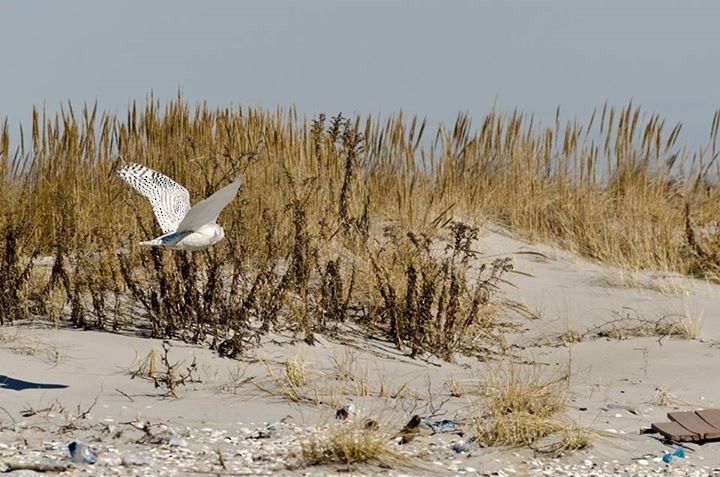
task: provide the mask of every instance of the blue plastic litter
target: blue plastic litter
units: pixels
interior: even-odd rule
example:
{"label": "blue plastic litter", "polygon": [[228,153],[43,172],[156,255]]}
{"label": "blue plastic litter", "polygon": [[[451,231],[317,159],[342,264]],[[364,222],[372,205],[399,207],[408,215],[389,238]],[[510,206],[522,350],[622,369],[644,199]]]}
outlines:
{"label": "blue plastic litter", "polygon": [[685,458],[686,457],[685,452],[683,448],[678,448],[672,453],[666,452],[663,456],[662,461],[668,464],[673,460],[673,457],[681,458]]}
{"label": "blue plastic litter", "polygon": [[451,432],[457,430],[457,426],[454,421],[447,419],[439,421],[435,421],[431,424],[431,428],[436,432]]}
{"label": "blue plastic litter", "polygon": [[68,448],[70,456],[72,462],[76,463],[87,464],[95,464],[97,460],[97,457],[95,453],[90,447],[76,439],[68,444]]}

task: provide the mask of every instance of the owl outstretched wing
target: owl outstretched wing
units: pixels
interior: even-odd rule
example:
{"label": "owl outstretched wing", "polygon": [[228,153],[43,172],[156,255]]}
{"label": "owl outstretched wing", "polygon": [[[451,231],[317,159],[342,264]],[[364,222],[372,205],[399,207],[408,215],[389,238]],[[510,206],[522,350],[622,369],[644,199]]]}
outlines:
{"label": "owl outstretched wing", "polygon": [[118,175],[137,191],[149,200],[159,224],[164,234],[176,231],[190,209],[189,193],[185,188],[163,174],[138,164],[130,164],[118,169]]}
{"label": "owl outstretched wing", "polygon": [[242,175],[233,182],[221,189],[217,191],[207,198],[197,203],[192,207],[179,225],[177,231],[179,232],[195,230],[203,225],[215,223],[223,209],[231,202],[236,195],[242,181]]}

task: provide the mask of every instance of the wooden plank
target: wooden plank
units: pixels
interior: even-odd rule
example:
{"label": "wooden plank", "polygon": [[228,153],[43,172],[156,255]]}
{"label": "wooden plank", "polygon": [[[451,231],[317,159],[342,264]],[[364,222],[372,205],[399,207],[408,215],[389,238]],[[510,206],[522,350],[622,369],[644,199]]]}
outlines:
{"label": "wooden plank", "polygon": [[699,435],[701,439],[705,440],[710,439],[714,439],[720,437],[720,429],[710,424],[694,411],[688,412],[671,412],[667,414],[670,419],[678,423],[685,428]]}
{"label": "wooden plank", "polygon": [[705,421],[709,424],[719,429],[720,429],[720,409],[708,409],[695,412]]}
{"label": "wooden plank", "polygon": [[696,441],[701,440],[699,435],[693,432],[688,430],[676,422],[664,422],[660,423],[655,423],[651,424],[653,429],[661,433],[672,441],[680,442],[687,441]]}

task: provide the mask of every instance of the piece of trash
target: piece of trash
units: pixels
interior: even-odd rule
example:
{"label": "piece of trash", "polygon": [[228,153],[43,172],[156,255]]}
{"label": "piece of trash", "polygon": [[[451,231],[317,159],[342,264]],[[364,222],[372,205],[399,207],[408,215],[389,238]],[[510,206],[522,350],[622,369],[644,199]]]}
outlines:
{"label": "piece of trash", "polygon": [[686,456],[685,451],[682,447],[678,447],[673,453],[672,455],[675,457],[681,458],[685,458]]}
{"label": "piece of trash", "polygon": [[700,442],[720,438],[720,409],[699,409],[694,411],[687,411],[669,412],[667,415],[669,422],[662,422],[652,423],[651,426],[654,430],[662,434],[666,440],[674,442]]}
{"label": "piece of trash", "polygon": [[673,456],[671,453],[668,452],[663,455],[662,460],[664,462],[667,464],[671,463]]}
{"label": "piece of trash", "polygon": [[335,418],[341,420],[345,420],[349,419],[352,415],[357,413],[357,409],[352,402],[351,402],[338,409],[336,412]]}
{"label": "piece of trash", "polygon": [[280,425],[286,423],[286,421],[292,419],[292,416],[288,415],[277,421],[269,424],[263,429],[258,430],[256,433],[247,437],[249,439],[264,439],[273,437],[276,433]]}
{"label": "piece of trash", "polygon": [[461,453],[470,451],[471,447],[470,443],[464,440],[460,440],[455,442],[452,446],[452,450],[457,453]]}
{"label": "piece of trash", "polygon": [[401,429],[400,434],[400,444],[406,444],[412,441],[419,432],[419,427],[422,421],[421,417],[417,415],[413,415],[409,422]]}
{"label": "piece of trash", "polygon": [[458,430],[458,426],[456,425],[454,421],[447,419],[443,419],[445,420],[435,421],[429,424],[434,433],[451,432]]}
{"label": "piece of trash", "polygon": [[78,440],[74,440],[68,444],[68,448],[70,455],[70,460],[75,463],[84,464],[95,464],[97,461],[97,457],[94,451],[90,447]]}

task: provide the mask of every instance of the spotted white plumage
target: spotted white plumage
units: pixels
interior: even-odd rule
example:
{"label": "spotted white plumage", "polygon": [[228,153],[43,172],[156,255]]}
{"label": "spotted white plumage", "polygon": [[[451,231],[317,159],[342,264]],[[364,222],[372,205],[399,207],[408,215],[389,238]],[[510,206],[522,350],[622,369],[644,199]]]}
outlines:
{"label": "spotted white plumage", "polygon": [[120,168],[117,174],[141,194],[149,199],[164,235],[152,240],[140,243],[141,245],[156,246],[185,250],[196,250],[206,248],[224,239],[224,229],[216,223],[220,213],[236,195],[243,177],[238,177],[234,182],[217,191],[209,197],[190,207],[188,191],[171,179],[160,173],[138,164],[131,164]]}
{"label": "spotted white plumage", "polygon": [[138,164],[131,164],[118,170],[118,175],[137,191],[149,200],[162,231],[166,234],[172,232],[177,231],[178,227],[190,209],[189,193],[185,188],[163,174]]}

